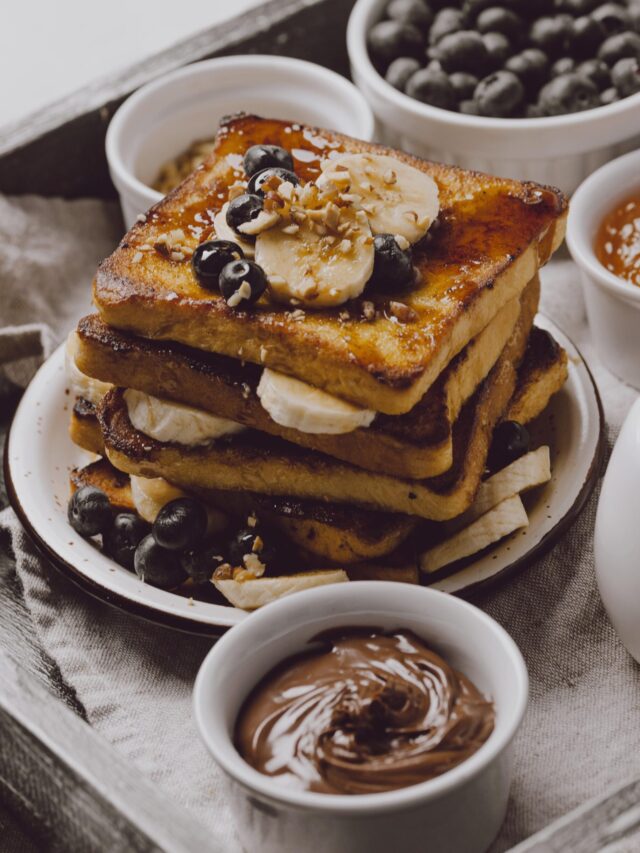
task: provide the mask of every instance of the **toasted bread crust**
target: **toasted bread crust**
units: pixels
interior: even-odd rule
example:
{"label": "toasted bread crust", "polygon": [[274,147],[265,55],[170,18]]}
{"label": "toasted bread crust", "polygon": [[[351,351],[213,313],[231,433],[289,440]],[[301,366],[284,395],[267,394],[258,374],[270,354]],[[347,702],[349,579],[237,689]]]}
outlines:
{"label": "toasted bread crust", "polygon": [[[561,192],[529,183],[494,178],[438,164],[322,130],[306,128],[285,133],[286,123],[245,116],[233,118],[222,128],[215,151],[206,163],[148,214],[146,222],[133,227],[116,251],[100,266],[94,284],[94,299],[105,322],[145,337],[169,339],[284,371],[370,409],[396,415],[411,410],[454,356],[489,323],[500,307],[517,296],[563,240],[567,203]],[[316,177],[319,159],[328,150],[390,154],[431,175],[439,187],[442,208],[437,226],[413,250],[421,285],[402,299],[415,311],[416,320],[397,324],[388,307],[394,297],[365,294],[380,309],[374,322],[364,320],[359,299],[337,311],[308,311],[300,321],[289,312],[264,299],[250,311],[233,311],[220,296],[199,287],[187,262],[175,261],[140,246],[153,246],[171,229],[182,228],[189,246],[194,248],[203,232],[210,233],[213,215],[223,206],[240,155],[253,143],[283,144],[295,152],[304,148],[312,157],[310,162],[296,161],[296,169],[303,179]]]}
{"label": "toasted bread crust", "polygon": [[[311,449],[317,450],[360,467],[394,476],[419,479],[442,473],[450,467],[452,459],[452,425],[464,403],[470,397],[496,361],[512,332],[519,313],[519,302],[515,300],[505,305],[487,327],[455,358],[425,395],[409,413],[401,416],[379,415],[370,427],[342,435],[315,435],[284,427],[274,422],[260,403],[256,391],[261,371],[257,366],[176,344],[146,340],[111,328],[95,315],[83,318],[78,325],[77,366],[85,373],[116,385],[134,388],[155,396],[194,406]],[[537,278],[527,287],[536,292],[536,305],[539,286]]]}
{"label": "toasted bread crust", "polygon": [[505,419],[527,424],[542,413],[553,396],[562,388],[568,377],[568,355],[547,331],[534,327],[530,335],[525,354],[519,373],[518,386],[505,415]]}

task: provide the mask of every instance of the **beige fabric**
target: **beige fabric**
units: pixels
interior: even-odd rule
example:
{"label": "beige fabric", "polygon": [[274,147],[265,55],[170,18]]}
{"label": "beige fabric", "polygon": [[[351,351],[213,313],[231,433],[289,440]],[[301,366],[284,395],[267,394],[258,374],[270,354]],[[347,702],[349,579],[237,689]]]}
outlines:
{"label": "beige fabric", "polygon": [[[640,775],[640,672],[617,639],[604,614],[594,582],[592,544],[595,503],[593,498],[576,524],[548,556],[521,575],[475,601],[505,626],[525,654],[531,680],[530,706],[515,748],[515,776],[507,819],[493,851],[503,851],[587,799]],[[38,638],[79,698],[90,722],[124,754],[208,825],[231,853],[238,850],[219,772],[211,762],[197,738],[191,714],[190,694],[195,673],[210,644],[137,621],[89,598],[39,562],[10,510],[0,515],[0,525],[10,531],[26,602]],[[14,216],[22,222],[21,239],[27,240],[46,223],[57,222],[57,234],[47,251],[56,246],[55,263],[49,263],[45,252],[31,257],[27,268],[20,263],[22,245],[14,239],[7,258],[6,232],[0,240],[0,269],[3,297],[0,307],[0,325],[55,321],[55,337],[59,339],[75,317],[88,310],[88,280],[101,251],[106,254],[112,241],[112,208],[92,202],[72,203],[0,199],[0,233],[6,231]],[[613,437],[636,395],[600,367],[589,341],[580,286],[572,264],[561,261],[543,271],[543,308],[576,341],[596,375]],[[73,260],[75,275],[64,264]],[[26,283],[38,280],[37,291]]]}

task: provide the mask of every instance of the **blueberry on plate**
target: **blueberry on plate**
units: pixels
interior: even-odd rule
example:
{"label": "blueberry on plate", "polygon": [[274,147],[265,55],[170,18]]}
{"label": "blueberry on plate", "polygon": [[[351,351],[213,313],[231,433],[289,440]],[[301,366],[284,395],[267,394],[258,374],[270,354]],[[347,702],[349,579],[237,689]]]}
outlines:
{"label": "blueberry on plate", "polygon": [[106,554],[116,562],[132,572],[134,568],[134,557],[137,546],[150,531],[150,525],[133,512],[123,512],[116,515],[111,526],[102,534],[103,549]]}
{"label": "blueberry on plate", "polygon": [[279,182],[288,182],[298,186],[299,180],[293,171],[278,167],[271,167],[263,170],[253,175],[248,184],[248,193],[260,196],[265,195],[261,187],[273,178],[279,179]]}
{"label": "blueberry on plate", "polygon": [[99,488],[91,486],[83,486],[75,491],[68,502],[68,520],[73,529],[83,537],[91,537],[99,534],[108,529],[112,521],[113,511],[107,494]]}
{"label": "blueberry on plate", "polygon": [[530,39],[534,46],[540,49],[549,57],[553,59],[564,55],[569,47],[573,21],[570,16],[564,15],[539,17],[533,24],[530,31]]}
{"label": "blueberry on plate", "polygon": [[448,77],[454,90],[456,98],[461,101],[472,98],[473,94],[478,83],[478,78],[467,72],[455,72]]}
{"label": "blueberry on plate", "polygon": [[504,34],[497,32],[487,32],[482,36],[489,58],[489,66],[493,69],[497,69],[501,68],[512,53],[512,47],[510,41]]}
{"label": "blueberry on plate", "polygon": [[469,30],[462,30],[443,37],[437,44],[436,56],[444,70],[450,73],[457,71],[467,71],[471,73],[480,74],[488,67],[489,55],[484,40],[479,33]]}
{"label": "blueberry on plate", "polygon": [[226,214],[226,221],[229,227],[241,235],[243,239],[251,239],[247,235],[243,235],[239,230],[240,226],[256,218],[263,208],[264,198],[260,195],[246,193],[238,196],[229,203]]}
{"label": "blueberry on plate", "polygon": [[219,276],[222,269],[226,264],[244,257],[242,249],[235,243],[225,240],[208,240],[198,245],[192,257],[192,265],[195,276],[203,287],[210,290],[216,290],[218,286]]}
{"label": "blueberry on plate", "polygon": [[267,277],[263,269],[256,262],[245,260],[240,260],[229,263],[222,269],[219,280],[220,290],[227,304],[233,308],[243,308],[255,303],[266,290],[268,283]]}
{"label": "blueberry on plate", "polygon": [[[640,91],[640,61],[634,57],[628,57],[620,60],[614,65],[611,74],[613,84],[617,92],[622,98],[635,94]],[[601,98],[604,99],[604,92]]]}
{"label": "blueberry on plate", "polygon": [[409,57],[399,57],[390,64],[385,74],[385,78],[388,83],[398,90],[403,91],[408,80],[414,73],[420,69],[420,63],[416,59]]}
{"label": "blueberry on plate", "polygon": [[550,74],[551,77],[555,77],[561,74],[569,73],[575,69],[575,60],[571,57],[561,57],[552,64]]}
{"label": "blueberry on plate", "polygon": [[547,80],[549,72],[549,62],[545,53],[537,48],[529,48],[509,58],[505,64],[505,69],[515,74],[520,80],[523,85],[528,96],[534,95]]}
{"label": "blueberry on plate", "polygon": [[386,13],[389,18],[400,22],[400,23],[413,25],[423,31],[427,31],[433,20],[433,12],[425,0],[391,0],[386,9]]}
{"label": "blueberry on plate", "polygon": [[176,551],[168,550],[162,547],[157,543],[151,533],[143,538],[136,548],[134,559],[134,570],[138,577],[145,582],[162,589],[173,589],[181,584],[185,580],[186,575],[181,565],[179,555]]}
{"label": "blueberry on plate", "polygon": [[259,526],[251,528],[242,528],[238,531],[229,544],[228,551],[229,562],[233,568],[243,566],[251,570],[257,559],[267,568],[274,565],[276,560],[276,553],[274,547],[263,540]]}
{"label": "blueberry on plate", "polygon": [[598,89],[592,81],[574,72],[558,76],[544,86],[539,95],[539,104],[546,115],[559,115],[577,112],[597,107],[600,103]]}
{"label": "blueberry on plate", "polygon": [[607,88],[611,85],[611,73],[607,65],[599,59],[590,59],[579,64],[576,68],[576,73],[591,80],[595,85],[601,91]]}
{"label": "blueberry on plate", "polygon": [[478,16],[476,22],[476,27],[480,33],[495,32],[499,32],[505,36],[510,40],[512,44],[516,44],[521,41],[525,34],[526,30],[524,21],[514,11],[498,6],[492,6],[482,11]]}
{"label": "blueberry on plate", "polygon": [[375,24],[368,33],[367,42],[370,53],[375,62],[384,66],[400,56],[408,56],[419,57],[423,50],[424,41],[420,32],[415,26],[388,19]]}
{"label": "blueberry on plate", "polygon": [[474,99],[478,105],[480,114],[485,116],[504,117],[512,116],[521,105],[524,99],[525,91],[523,86],[519,79],[513,72],[502,70],[492,74],[480,81],[474,94]]}
{"label": "blueberry on plate", "polygon": [[177,551],[195,547],[202,542],[206,533],[208,520],[206,509],[200,501],[190,497],[186,497],[173,500],[163,506],[153,523],[152,532],[155,541],[163,548]]}
{"label": "blueberry on plate", "polygon": [[605,37],[605,32],[601,25],[591,16],[584,16],[576,19],[572,22],[568,39],[568,50],[573,57],[580,59],[586,59],[594,57],[600,45]]}
{"label": "blueberry on plate", "polygon": [[215,544],[210,544],[200,548],[186,550],[181,556],[181,565],[184,571],[195,584],[201,584],[209,582],[216,569],[221,565],[228,562],[224,556],[224,550],[221,545]]}
{"label": "blueberry on plate", "polygon": [[434,20],[429,32],[429,45],[435,45],[445,36],[464,29],[465,19],[461,10],[450,7],[442,9],[436,13]]}
{"label": "blueberry on plate", "polygon": [[611,66],[623,58],[632,57],[640,59],[640,35],[634,32],[626,31],[609,36],[602,44],[598,52],[598,58]]}
{"label": "blueberry on plate", "polygon": [[428,67],[415,72],[409,79],[405,87],[405,93],[419,101],[444,109],[455,109],[455,93],[448,76],[443,71],[436,68]]}
{"label": "blueberry on plate", "polygon": [[278,167],[293,171],[294,168],[292,155],[289,151],[277,145],[258,144],[250,147],[245,154],[243,162],[246,175],[250,177],[256,173],[267,168]]}
{"label": "blueberry on plate", "polygon": [[623,4],[608,2],[597,7],[591,14],[593,19],[600,24],[606,36],[609,36],[614,34],[631,28],[632,22],[628,11]]}
{"label": "blueberry on plate", "polygon": [[391,234],[379,234],[374,237],[374,266],[370,283],[374,288],[384,291],[394,291],[408,287],[413,283],[414,274],[412,260],[412,254],[410,245],[399,245],[397,238]]}
{"label": "blueberry on plate", "polygon": [[494,432],[488,456],[488,466],[491,471],[500,470],[513,462],[528,452],[530,448],[530,438],[529,433],[525,426],[515,421],[502,421],[497,427]]}

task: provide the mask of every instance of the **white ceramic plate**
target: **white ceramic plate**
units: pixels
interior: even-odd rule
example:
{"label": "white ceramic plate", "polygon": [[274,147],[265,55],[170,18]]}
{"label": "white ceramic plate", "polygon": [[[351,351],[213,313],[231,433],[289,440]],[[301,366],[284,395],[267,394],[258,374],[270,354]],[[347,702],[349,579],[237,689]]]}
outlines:
{"label": "white ceramic plate", "polygon": [[[68,392],[64,367],[64,352],[61,346],[39,370],[24,395],[14,417],[5,450],[5,478],[11,503],[38,548],[62,571],[92,595],[142,617],[191,632],[218,634],[248,617],[246,613],[235,608],[187,599],[143,583],[133,574],[120,567],[73,531],[66,518],[70,470],[89,461],[90,455],[73,445],[68,436],[68,421],[73,401]],[[532,431],[535,446],[547,442],[552,448],[553,477],[550,483],[526,499],[531,522],[526,532],[513,535],[460,571],[435,574],[433,585],[448,592],[465,593],[523,567],[549,547],[576,517],[594,486],[600,468],[603,433],[603,414],[594,381],[577,348],[549,319],[538,316],[537,324],[549,330],[569,354],[569,380]]]}

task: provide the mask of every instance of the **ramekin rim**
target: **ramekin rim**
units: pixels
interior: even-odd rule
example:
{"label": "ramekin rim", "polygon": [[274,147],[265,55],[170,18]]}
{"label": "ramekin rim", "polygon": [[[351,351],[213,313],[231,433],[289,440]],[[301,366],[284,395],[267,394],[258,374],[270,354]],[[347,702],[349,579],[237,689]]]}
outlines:
{"label": "ramekin rim", "polygon": [[[500,724],[478,751],[456,767],[436,778],[411,786],[381,793],[358,795],[334,795],[291,789],[273,783],[273,779],[252,768],[236,751],[229,733],[220,728],[220,736],[231,748],[229,762],[223,750],[218,750],[218,743],[204,720],[204,702],[209,673],[219,655],[228,654],[234,645],[258,629],[258,625],[249,618],[225,634],[210,651],[202,663],[194,685],[193,704],[195,719],[201,737],[216,761],[231,778],[254,793],[289,808],[297,808],[318,813],[367,814],[373,811],[395,811],[432,801],[455,790],[484,771],[510,744],[521,725],[528,699],[528,674],[523,657],[515,642],[503,627],[480,609],[456,597],[425,587],[398,590],[401,584],[382,581],[359,581],[353,594],[361,601],[371,592],[384,598],[385,592],[403,595],[436,597],[449,603],[467,618],[477,619],[481,626],[496,636],[512,669],[513,676],[514,704],[506,710],[510,718]],[[318,599],[344,594],[351,585],[340,584],[307,590],[273,603],[253,615],[276,622],[281,618],[281,611],[287,612],[296,605],[302,609],[311,596]],[[376,610],[385,610],[382,599]],[[354,599],[354,613],[358,611]]]}

